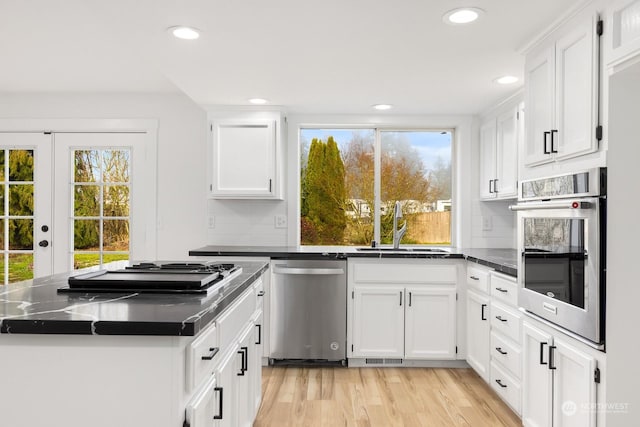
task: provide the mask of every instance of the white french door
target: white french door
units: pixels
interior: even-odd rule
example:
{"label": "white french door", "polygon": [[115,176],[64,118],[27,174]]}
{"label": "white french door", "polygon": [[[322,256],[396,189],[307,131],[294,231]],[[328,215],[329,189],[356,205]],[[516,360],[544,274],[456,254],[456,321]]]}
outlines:
{"label": "white french door", "polygon": [[0,132],[0,284],[7,284],[45,275],[52,273],[53,249],[51,243],[52,229],[52,152],[51,135],[43,133],[22,133]]}
{"label": "white french door", "polygon": [[155,194],[149,194],[145,181],[145,169],[155,169],[155,165],[147,164],[146,142],[148,136],[144,133],[54,133],[55,155],[55,212],[54,218],[56,249],[54,256],[54,272],[61,272],[130,258],[132,254],[139,257],[145,253],[146,237],[145,218]]}

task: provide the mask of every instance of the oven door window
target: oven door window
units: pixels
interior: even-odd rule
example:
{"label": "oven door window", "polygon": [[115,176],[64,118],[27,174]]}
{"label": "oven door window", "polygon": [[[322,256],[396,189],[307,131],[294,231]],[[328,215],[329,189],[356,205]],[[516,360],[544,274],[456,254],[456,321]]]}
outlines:
{"label": "oven door window", "polygon": [[586,220],[582,218],[536,218],[524,218],[524,287],[531,290],[584,309],[585,305],[585,272],[587,257],[585,246]]}

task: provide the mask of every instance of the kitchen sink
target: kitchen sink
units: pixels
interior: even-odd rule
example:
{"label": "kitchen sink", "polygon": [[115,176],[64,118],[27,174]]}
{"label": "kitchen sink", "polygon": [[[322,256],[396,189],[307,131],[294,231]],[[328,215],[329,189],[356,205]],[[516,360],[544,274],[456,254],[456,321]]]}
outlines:
{"label": "kitchen sink", "polygon": [[405,247],[396,249],[391,247],[375,247],[377,248],[369,247],[360,247],[355,249],[359,251],[380,252],[409,252],[432,253],[446,253],[450,252],[444,249],[432,248],[422,248],[418,247],[412,248]]}

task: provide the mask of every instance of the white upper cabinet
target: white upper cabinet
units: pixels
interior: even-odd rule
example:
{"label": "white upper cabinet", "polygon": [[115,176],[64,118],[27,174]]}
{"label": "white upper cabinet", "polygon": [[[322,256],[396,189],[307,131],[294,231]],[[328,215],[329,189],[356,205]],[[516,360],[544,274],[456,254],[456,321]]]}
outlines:
{"label": "white upper cabinet", "polygon": [[608,22],[611,26],[610,49],[608,61],[608,66],[616,66],[624,62],[637,57],[640,52],[640,0],[617,0],[611,5]]}
{"label": "white upper cabinet", "polygon": [[519,124],[524,117],[520,110],[522,106],[511,103],[500,108],[501,113],[489,116],[482,125],[480,131],[480,175],[479,184],[480,198],[484,200],[517,198],[518,156]]}
{"label": "white upper cabinet", "polygon": [[557,36],[552,43],[543,46],[527,56],[525,68],[527,121],[524,148],[524,164],[529,167],[576,157],[597,151],[601,131],[597,132],[598,122],[598,81],[599,55],[598,16],[590,13],[586,18],[579,18],[565,26],[566,30]]}
{"label": "white upper cabinet", "polygon": [[277,120],[251,118],[245,119],[225,119],[212,119],[210,123],[211,141],[211,170],[210,197],[221,199],[281,199],[279,176],[279,124]]}

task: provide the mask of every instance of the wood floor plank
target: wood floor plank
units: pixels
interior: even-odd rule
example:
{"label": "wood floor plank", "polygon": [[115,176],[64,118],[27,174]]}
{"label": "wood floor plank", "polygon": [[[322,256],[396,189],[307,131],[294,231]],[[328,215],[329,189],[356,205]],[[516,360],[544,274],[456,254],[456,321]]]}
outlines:
{"label": "wood floor plank", "polygon": [[313,426],[384,427],[424,426],[431,427],[469,426],[478,427],[512,427],[521,425],[521,421],[477,374],[470,369],[401,368],[265,367],[263,371],[263,398],[261,407],[254,426],[259,427]]}

